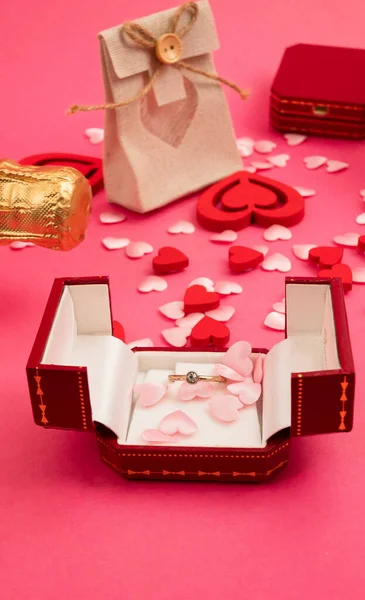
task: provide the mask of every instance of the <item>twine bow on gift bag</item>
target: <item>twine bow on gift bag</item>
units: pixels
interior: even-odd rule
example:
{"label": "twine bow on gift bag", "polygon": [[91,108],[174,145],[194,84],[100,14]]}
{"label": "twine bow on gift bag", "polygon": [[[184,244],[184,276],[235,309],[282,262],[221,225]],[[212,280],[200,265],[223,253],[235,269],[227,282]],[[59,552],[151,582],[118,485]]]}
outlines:
{"label": "twine bow on gift bag", "polygon": [[[209,79],[219,82],[228,86],[234,90],[244,99],[248,98],[249,92],[242,89],[234,83],[214,73],[209,72],[196,68],[184,61],[180,60],[182,53],[182,39],[187,32],[194,26],[199,14],[199,8],[196,2],[187,2],[180,6],[173,15],[170,21],[168,31],[157,39],[145,28],[134,22],[126,22],[122,27],[122,33],[130,38],[135,44],[153,52],[157,58],[160,64],[154,72],[145,86],[136,94],[130,98],[116,103],[109,103],[98,105],[85,106],[79,105],[72,105],[67,114],[71,114],[82,111],[90,111],[108,109],[113,109],[128,105],[143,98],[152,88],[160,74],[165,64],[175,68],[184,69],[200,75]],[[187,24],[179,29],[179,25],[181,18],[184,13],[188,15],[188,20]]]}

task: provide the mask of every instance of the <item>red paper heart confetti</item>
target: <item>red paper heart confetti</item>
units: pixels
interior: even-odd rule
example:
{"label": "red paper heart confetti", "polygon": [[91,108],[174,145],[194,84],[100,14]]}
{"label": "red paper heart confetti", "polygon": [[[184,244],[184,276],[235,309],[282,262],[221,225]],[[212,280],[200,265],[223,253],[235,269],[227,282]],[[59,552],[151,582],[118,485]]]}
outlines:
{"label": "red paper heart confetti", "polygon": [[247,271],[252,269],[259,265],[264,259],[264,255],[260,252],[251,248],[242,246],[232,246],[229,250],[229,266],[232,272],[239,273]]}
{"label": "red paper heart confetti", "polygon": [[184,298],[184,310],[185,314],[204,312],[218,308],[220,301],[220,297],[218,293],[214,292],[208,292],[204,286],[200,285],[193,285],[186,290]]}
{"label": "red paper heart confetti", "polygon": [[358,248],[360,252],[365,252],[365,235],[363,235],[359,237],[358,242]]}
{"label": "red paper heart confetti", "polygon": [[308,257],[311,263],[317,264],[322,268],[328,268],[333,266],[341,262],[344,253],[343,247],[330,247],[320,246],[310,249]]}
{"label": "red paper heart confetti", "polygon": [[189,264],[189,259],[184,253],[177,249],[173,247],[164,247],[159,249],[158,254],[155,258],[154,256],[152,263],[153,269],[157,274],[167,274],[179,272],[186,268]]}
{"label": "red paper heart confetti", "polygon": [[210,345],[217,346],[225,346],[228,342],[230,338],[230,331],[225,324],[209,317],[206,316],[198,322],[193,328],[191,334],[191,343],[193,347],[203,348]]}
{"label": "red paper heart confetti", "polygon": [[329,269],[323,269],[318,272],[318,278],[333,278],[338,277],[342,279],[343,285],[345,291],[350,291],[352,288],[353,277],[352,276],[352,272],[349,266],[345,264],[341,263],[333,266]]}

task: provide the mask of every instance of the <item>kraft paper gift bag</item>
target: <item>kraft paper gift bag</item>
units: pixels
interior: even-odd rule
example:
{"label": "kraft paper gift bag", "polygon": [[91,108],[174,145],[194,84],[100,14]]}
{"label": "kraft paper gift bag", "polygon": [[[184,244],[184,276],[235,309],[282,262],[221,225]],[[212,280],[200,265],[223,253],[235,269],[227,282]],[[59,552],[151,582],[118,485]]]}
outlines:
{"label": "kraft paper gift bag", "polygon": [[163,206],[181,197],[211,184],[241,169],[242,163],[237,149],[231,120],[221,83],[229,85],[245,98],[247,93],[216,74],[211,54],[219,45],[212,13],[208,1],[192,2],[99,33],[103,77],[105,90],[105,105],[89,107],[73,106],[70,111],[105,109],[104,164],[104,177],[106,193],[109,200],[134,211],[144,213]]}

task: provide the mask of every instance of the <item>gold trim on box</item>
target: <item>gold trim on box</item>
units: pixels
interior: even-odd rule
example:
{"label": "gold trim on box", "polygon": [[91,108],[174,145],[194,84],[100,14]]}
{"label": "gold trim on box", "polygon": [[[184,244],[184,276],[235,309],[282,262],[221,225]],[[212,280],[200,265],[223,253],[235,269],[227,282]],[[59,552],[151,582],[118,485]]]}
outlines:
{"label": "gold trim on box", "polygon": [[78,380],[79,397],[80,401],[81,411],[82,426],[83,430],[87,430],[88,429],[86,413],[84,394],[83,385],[83,380],[81,372],[77,372]]}
{"label": "gold trim on box", "polygon": [[292,100],[284,99],[280,97],[273,93],[271,93],[271,98],[275,100],[279,103],[306,106],[312,107],[315,106],[322,106],[328,108],[343,109],[347,110],[360,111],[364,111],[364,107],[362,106],[346,105],[326,103],[306,101]]}
{"label": "gold trim on box", "polygon": [[339,431],[344,431],[346,430],[345,419],[347,412],[345,409],[345,404],[348,399],[347,396],[346,391],[349,384],[345,375],[344,379],[341,383],[341,389],[342,391],[340,399],[341,404],[340,417],[341,421],[340,419]]}
{"label": "gold trim on box", "polygon": [[303,378],[302,374],[298,374],[298,386],[297,407],[297,430],[296,432],[299,437],[301,435],[302,419],[302,412],[303,390]]}
{"label": "gold trim on box", "polygon": [[36,367],[36,376],[34,376],[37,385],[37,389],[36,393],[40,398],[40,402],[39,407],[41,411],[41,423],[45,425],[49,422],[45,414],[46,410],[46,406],[43,401],[44,392],[43,391],[41,387],[41,382],[42,378],[39,374],[38,367]]}

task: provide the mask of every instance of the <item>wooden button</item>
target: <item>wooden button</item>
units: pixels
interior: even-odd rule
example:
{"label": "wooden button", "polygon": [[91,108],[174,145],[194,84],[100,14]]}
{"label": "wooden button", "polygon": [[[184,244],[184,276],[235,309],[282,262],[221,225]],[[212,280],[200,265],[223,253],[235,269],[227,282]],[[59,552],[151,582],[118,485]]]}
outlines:
{"label": "wooden button", "polygon": [[167,64],[173,64],[179,61],[182,51],[182,44],[180,38],[174,34],[171,33],[162,35],[157,41],[156,46],[156,55],[160,62]]}

